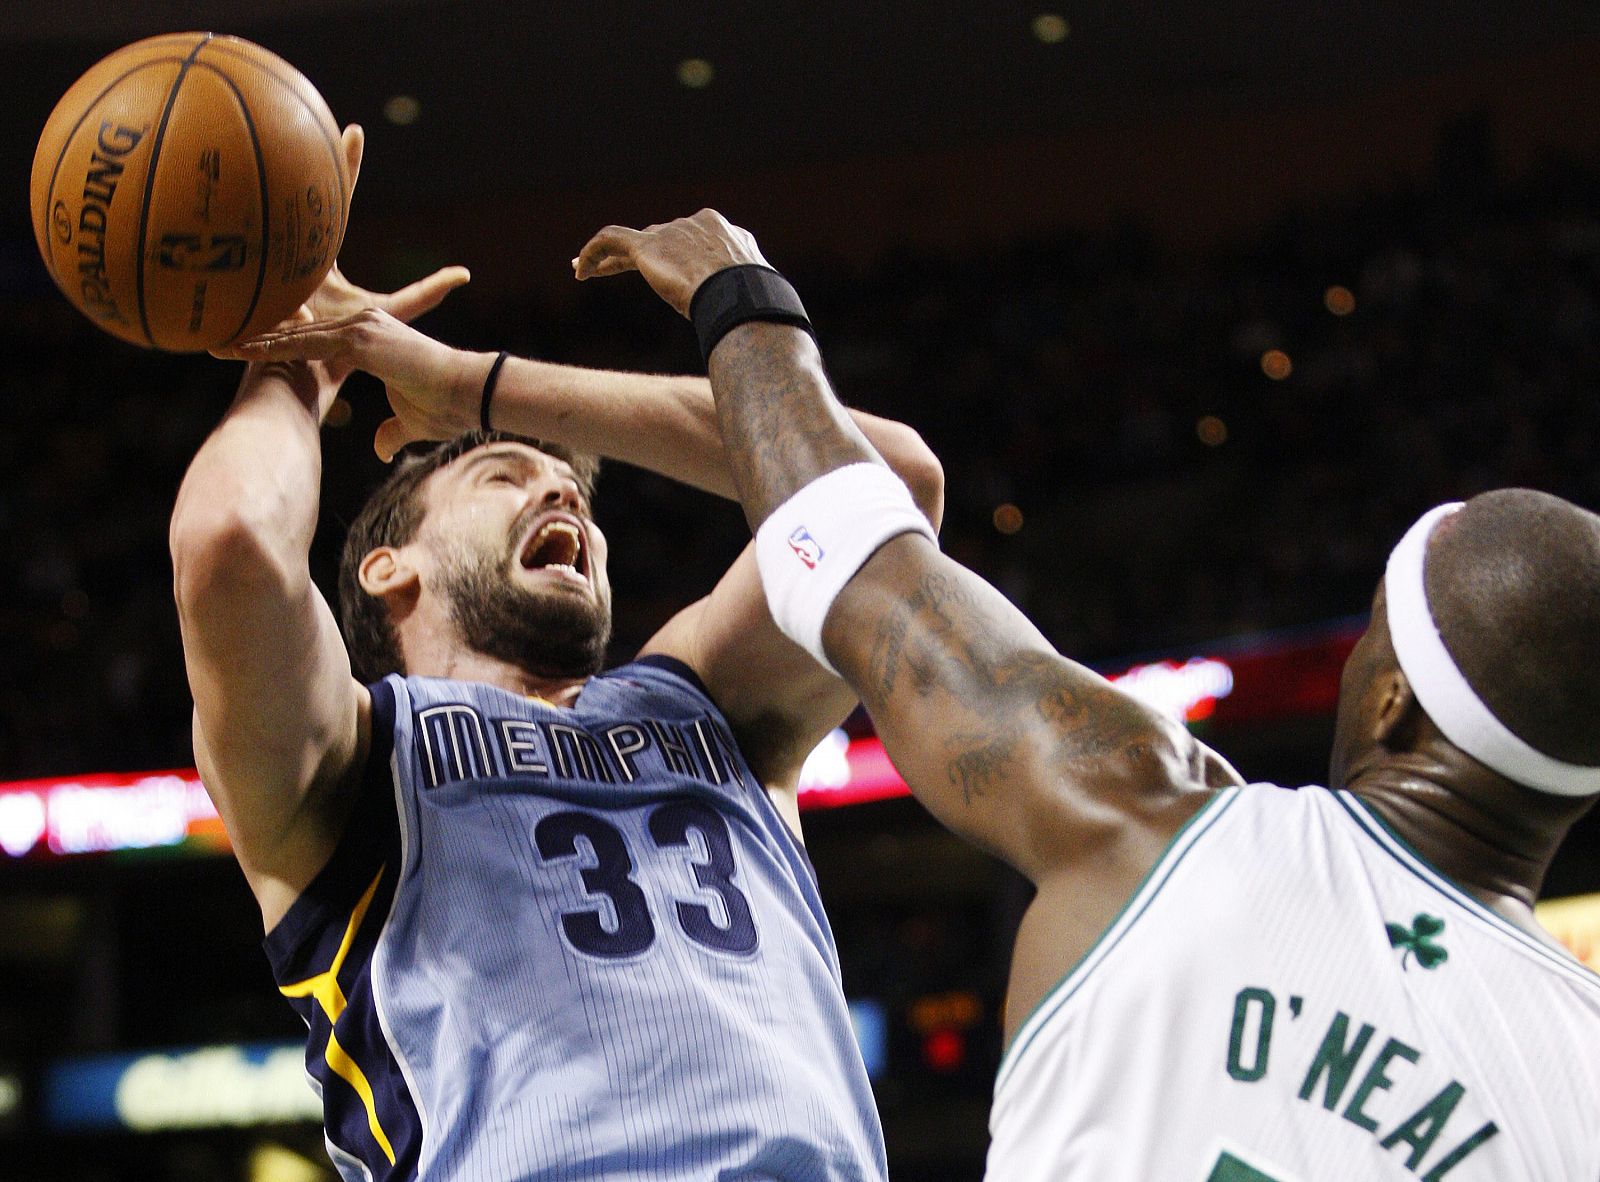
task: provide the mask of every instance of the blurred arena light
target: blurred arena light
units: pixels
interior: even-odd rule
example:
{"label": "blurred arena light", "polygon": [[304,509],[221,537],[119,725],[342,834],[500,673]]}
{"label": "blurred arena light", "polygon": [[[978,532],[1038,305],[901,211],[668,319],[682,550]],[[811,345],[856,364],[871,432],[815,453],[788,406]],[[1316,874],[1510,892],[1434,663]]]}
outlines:
{"label": "blurred arena light", "polygon": [[0,784],[0,851],[17,858],[39,853],[67,855],[182,846],[188,842],[214,851],[228,848],[220,819],[193,768],[145,773],[100,773],[74,777]]}
{"label": "blurred arena light", "polygon": [[1587,895],[1541,901],[1535,906],[1535,915],[1541,924],[1579,959],[1590,968],[1600,972],[1600,894]]}
{"label": "blurred arena light", "polygon": [[1355,296],[1350,289],[1341,285],[1331,285],[1324,291],[1324,305],[1329,312],[1340,317],[1347,316],[1354,312],[1356,305]]}
{"label": "blurred arena light", "polygon": [[924,1065],[934,1071],[947,1074],[956,1071],[965,1063],[967,1056],[967,1040],[963,1032],[950,1029],[940,1029],[931,1032],[923,1038],[922,1057]]}
{"label": "blurred arena light", "polygon": [[13,1072],[0,1070],[0,1127],[5,1127],[21,1110],[23,1095],[21,1079]]}
{"label": "blurred arena light", "polygon": [[330,1177],[329,1172],[301,1155],[283,1146],[271,1143],[263,1143],[255,1148],[248,1159],[248,1182],[321,1182]]}
{"label": "blurred arena light", "polygon": [[888,1068],[888,1017],[883,1003],[874,999],[852,998],[848,1000],[848,1011],[857,1043],[861,1050],[869,1078],[878,1080]]}
{"label": "blurred arena light", "polygon": [[56,1131],[124,1129],[140,1132],[258,1125],[322,1119],[321,1101],[305,1075],[305,1046],[300,1042],[219,1045],[62,1059],[49,1067],[44,1078],[43,1113],[46,1126]]}
{"label": "blurred arena light", "polygon": [[1058,44],[1066,39],[1070,31],[1070,25],[1064,17],[1055,13],[1040,13],[1034,17],[1031,23],[1032,34],[1040,42],[1046,44]]}
{"label": "blurred arena light", "polygon": [[421,105],[418,99],[411,95],[402,94],[393,96],[386,101],[383,108],[384,117],[391,124],[397,126],[408,126],[414,124],[420,116]]}
{"label": "blurred arena light", "polygon": [[1262,354],[1260,360],[1260,367],[1263,373],[1270,379],[1274,381],[1282,381],[1289,377],[1293,370],[1292,360],[1287,353],[1280,349],[1269,349]]}
{"label": "blurred arena light", "polygon": [[704,89],[710,86],[715,76],[715,70],[710,62],[702,58],[690,58],[678,62],[676,69],[676,77],[680,84],[689,89]]}
{"label": "blurred arena light", "polygon": [[1205,415],[1198,420],[1195,428],[1197,437],[1207,447],[1219,447],[1228,440],[1228,429],[1225,422],[1220,418],[1214,415]]}

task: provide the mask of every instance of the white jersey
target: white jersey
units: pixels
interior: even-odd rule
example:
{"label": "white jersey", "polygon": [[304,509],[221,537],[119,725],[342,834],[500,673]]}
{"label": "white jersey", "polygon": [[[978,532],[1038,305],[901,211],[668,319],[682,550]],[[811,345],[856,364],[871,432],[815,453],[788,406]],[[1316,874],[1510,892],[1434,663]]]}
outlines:
{"label": "white jersey", "polygon": [[1017,1031],[996,1080],[988,1170],[990,1182],[1445,1182],[1597,1182],[1600,1178],[1600,976],[1496,916],[1435,872],[1350,793],[1254,785],[1222,791],[1180,833],[1093,949],[1042,1001]]}

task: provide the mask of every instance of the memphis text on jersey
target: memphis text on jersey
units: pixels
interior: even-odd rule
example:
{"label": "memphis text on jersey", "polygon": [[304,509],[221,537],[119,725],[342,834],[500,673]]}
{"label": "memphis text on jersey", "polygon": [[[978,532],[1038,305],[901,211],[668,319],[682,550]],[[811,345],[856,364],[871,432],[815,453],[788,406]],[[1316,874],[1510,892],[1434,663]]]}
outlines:
{"label": "memphis text on jersey", "polygon": [[670,771],[715,785],[745,781],[733,739],[720,720],[708,715],[685,722],[646,719],[616,723],[594,732],[562,721],[485,717],[475,706],[459,703],[431,705],[417,712],[417,752],[425,782],[430,789],[462,780],[519,776],[556,777],[593,783],[630,784],[640,777],[640,758],[651,752]]}

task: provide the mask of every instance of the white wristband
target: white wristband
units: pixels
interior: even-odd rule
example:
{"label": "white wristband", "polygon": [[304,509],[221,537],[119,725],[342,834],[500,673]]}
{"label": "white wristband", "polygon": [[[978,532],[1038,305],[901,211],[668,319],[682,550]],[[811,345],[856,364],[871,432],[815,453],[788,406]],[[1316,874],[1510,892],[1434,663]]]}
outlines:
{"label": "white wristband", "polygon": [[756,534],[756,553],[763,587],[775,622],[785,635],[806,649],[823,667],[838,675],[824,654],[821,637],[825,619],[837,595],[872,554],[887,541],[903,533],[918,532],[938,544],[930,524],[915,505],[903,481],[880,463],[860,462],[832,470],[797,491],[762,523]]}

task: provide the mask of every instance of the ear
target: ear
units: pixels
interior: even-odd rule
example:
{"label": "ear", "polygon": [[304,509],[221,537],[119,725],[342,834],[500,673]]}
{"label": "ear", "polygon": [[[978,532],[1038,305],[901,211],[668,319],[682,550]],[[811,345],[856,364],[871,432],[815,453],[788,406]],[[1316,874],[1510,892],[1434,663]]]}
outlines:
{"label": "ear", "polygon": [[1381,745],[1392,750],[1409,749],[1415,738],[1414,724],[1418,708],[1416,699],[1408,680],[1400,670],[1392,669],[1376,679],[1371,692],[1375,710],[1372,720],[1372,737]]}
{"label": "ear", "polygon": [[392,613],[408,601],[414,600],[420,585],[420,576],[398,548],[381,545],[368,552],[358,566],[359,584],[366,593],[387,602]]}

